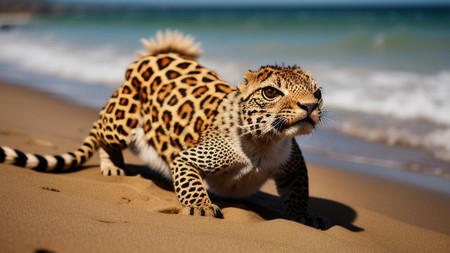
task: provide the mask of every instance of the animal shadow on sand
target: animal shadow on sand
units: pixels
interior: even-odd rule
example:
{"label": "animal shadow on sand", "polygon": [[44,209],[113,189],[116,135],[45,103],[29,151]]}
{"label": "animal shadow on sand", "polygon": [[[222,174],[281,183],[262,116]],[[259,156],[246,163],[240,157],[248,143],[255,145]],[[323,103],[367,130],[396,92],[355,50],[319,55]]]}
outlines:
{"label": "animal shadow on sand", "polygon": [[[210,194],[211,200],[223,208],[228,207],[234,207],[243,209],[254,212],[266,220],[280,219],[284,219],[282,199],[278,196],[260,191],[250,197],[237,199],[220,197],[211,193]],[[334,226],[340,226],[352,232],[362,232],[364,229],[353,224],[357,216],[357,212],[349,206],[339,202],[327,199],[314,197],[310,197],[309,202],[309,210],[311,214],[327,218],[329,222],[329,226],[323,229],[327,230]],[[139,175],[146,179],[150,180],[156,185],[162,189],[169,191],[174,191],[172,182],[157,172],[145,166],[137,165],[127,164],[127,176],[134,176]]]}
{"label": "animal shadow on sand", "polygon": [[[323,217],[328,220],[329,225],[323,229],[327,230],[334,226],[340,226],[352,232],[362,232],[364,229],[353,224],[357,216],[357,212],[349,206],[332,200],[314,197],[309,197],[309,210],[312,215],[319,217]],[[252,196],[241,200],[232,200],[235,201],[241,201],[244,205],[249,207],[250,210],[255,212],[266,220],[285,218],[283,214],[283,200],[278,196],[259,191]]]}

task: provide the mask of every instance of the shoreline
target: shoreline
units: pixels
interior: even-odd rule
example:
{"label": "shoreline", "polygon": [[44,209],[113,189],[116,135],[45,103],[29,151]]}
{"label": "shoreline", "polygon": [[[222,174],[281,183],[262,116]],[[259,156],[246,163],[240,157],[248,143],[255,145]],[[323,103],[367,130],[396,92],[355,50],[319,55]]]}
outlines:
{"label": "shoreline", "polygon": [[[308,163],[310,176],[311,209],[315,213],[325,215],[331,219],[333,226],[325,231],[318,231],[280,218],[281,210],[273,181],[269,181],[257,195],[246,200],[222,203],[226,219],[218,220],[170,215],[179,205],[173,192],[160,186],[157,179],[144,174],[126,177],[104,177],[99,174],[98,159],[94,154],[84,170],[63,174],[47,174],[22,169],[9,165],[0,164],[0,178],[2,207],[0,245],[1,252],[12,252],[45,249],[58,252],[77,251],[91,252],[100,251],[178,251],[197,250],[203,252],[210,248],[228,251],[242,251],[255,252],[268,249],[290,252],[302,250],[311,251],[385,252],[399,251],[418,252],[442,252],[450,248],[450,223],[447,212],[450,208],[450,196],[437,193],[407,184],[360,173],[347,171]],[[97,117],[98,111],[87,107],[71,104],[53,95],[21,86],[0,82],[0,144],[35,153],[56,153],[69,151],[77,148]],[[129,152],[125,152],[125,163],[139,168],[141,162]]]}

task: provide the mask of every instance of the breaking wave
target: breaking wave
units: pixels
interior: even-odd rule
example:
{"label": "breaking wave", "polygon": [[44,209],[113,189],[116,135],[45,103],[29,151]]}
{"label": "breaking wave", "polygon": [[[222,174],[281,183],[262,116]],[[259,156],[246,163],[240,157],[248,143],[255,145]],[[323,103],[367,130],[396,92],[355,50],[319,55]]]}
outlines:
{"label": "breaking wave", "polygon": [[46,75],[61,78],[96,84],[113,84],[117,86],[123,81],[124,73],[124,69],[134,60],[133,55],[123,53],[113,46],[109,45],[98,47],[84,47],[78,44],[72,44],[69,42],[59,40],[51,36],[44,36],[39,38],[21,35],[20,33],[4,33],[0,35],[0,41],[2,45],[0,48],[0,61],[6,62],[14,65],[22,69],[33,73]]}
{"label": "breaking wave", "polygon": [[[436,73],[429,74],[410,72],[373,70],[330,66],[318,66],[312,71],[318,82],[323,87],[326,98],[325,104],[329,108],[334,108],[373,114],[387,115],[402,119],[412,119],[425,120],[439,124],[450,125],[450,100],[448,96],[450,92],[450,71],[441,71]],[[40,38],[31,37],[18,33],[2,33],[0,37],[0,61],[9,63],[30,72],[89,83],[117,86],[123,81],[124,71],[129,64],[136,59],[134,52],[138,50],[120,50],[113,45],[97,46],[82,46],[48,36]],[[215,69],[228,81],[235,84],[241,81],[246,68],[244,61],[206,58],[202,62]]]}
{"label": "breaking wave", "polygon": [[336,108],[359,112],[392,116],[399,119],[409,119],[426,120],[438,124],[450,125],[450,100],[447,98],[450,93],[450,71],[442,71],[438,73],[432,74],[392,71],[377,71],[357,69],[339,68],[326,68],[316,72],[320,85],[324,86],[324,90],[327,99],[326,103],[328,107]]}
{"label": "breaking wave", "polygon": [[428,131],[417,131],[412,128],[393,126],[370,126],[354,121],[345,121],[339,128],[340,131],[347,135],[373,142],[381,142],[391,146],[405,146],[407,147],[421,149],[430,151],[434,156],[436,158],[441,161],[450,162],[450,128],[443,128],[431,129]]}
{"label": "breaking wave", "polygon": [[[368,114],[380,121],[386,121],[386,116],[401,120],[413,120],[419,123],[425,121],[435,125],[426,133],[418,133],[404,126],[366,126],[350,121],[345,121],[341,128],[343,133],[371,141],[383,142],[390,145],[400,145],[429,150],[434,153],[436,157],[442,160],[450,161],[450,100],[448,96],[450,92],[450,71],[441,71],[437,73],[422,73],[399,71],[377,70],[365,68],[355,68],[336,66],[316,65],[313,69],[313,75],[318,83],[322,86],[325,99],[325,105],[328,110],[340,109]],[[89,84],[117,87],[122,83],[127,65],[136,59],[134,52],[140,49],[120,49],[112,44],[103,46],[95,45],[83,46],[79,44],[61,40],[52,36],[34,37],[17,32],[0,33],[0,61],[9,64],[26,71],[49,76],[78,81]],[[206,58],[201,61],[216,70],[228,81],[233,84],[240,82],[247,67],[245,59]]]}

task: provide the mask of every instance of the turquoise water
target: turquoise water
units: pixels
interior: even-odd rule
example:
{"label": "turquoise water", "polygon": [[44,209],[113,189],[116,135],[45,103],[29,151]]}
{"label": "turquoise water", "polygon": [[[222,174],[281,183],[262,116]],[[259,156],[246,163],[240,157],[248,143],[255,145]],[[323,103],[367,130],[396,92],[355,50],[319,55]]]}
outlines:
{"label": "turquoise water", "polygon": [[86,11],[30,16],[0,16],[0,20],[21,25],[0,32],[0,77],[54,93],[76,102],[99,108],[123,80],[124,70],[135,58],[135,52],[142,49],[139,39],[153,36],[157,30],[176,29],[192,35],[201,42],[204,54],[199,61],[215,70],[226,80],[233,84],[239,84],[246,70],[270,64],[296,64],[312,72],[323,91],[327,113],[324,126],[314,136],[301,139],[310,154],[332,157],[346,157],[349,162],[380,166],[434,177],[450,181],[450,67],[450,8],[356,9],[306,9],[302,8],[242,9],[223,9],[147,9],[113,10],[98,12]]}
{"label": "turquoise water", "polygon": [[245,61],[257,65],[262,61],[270,63],[285,62],[290,64],[327,63],[353,67],[362,65],[384,70],[401,70],[433,73],[450,69],[450,9],[375,9],[357,10],[335,9],[260,9],[196,10],[141,11],[94,13],[82,13],[40,17],[34,20],[36,32],[48,33],[67,41],[88,46],[110,45],[125,50],[139,49],[138,40],[144,36],[151,36],[156,30],[168,28],[175,29],[192,34],[203,42],[207,57],[229,57],[234,60]]}

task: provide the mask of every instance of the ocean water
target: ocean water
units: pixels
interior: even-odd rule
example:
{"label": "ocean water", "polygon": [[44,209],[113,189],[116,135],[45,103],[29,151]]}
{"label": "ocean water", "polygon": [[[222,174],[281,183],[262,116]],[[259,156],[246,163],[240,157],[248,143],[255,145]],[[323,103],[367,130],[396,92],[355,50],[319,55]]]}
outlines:
{"label": "ocean water", "polygon": [[0,31],[0,78],[52,92],[72,101],[97,108],[102,107],[109,96],[123,81],[125,68],[136,58],[135,53],[142,49],[139,39],[153,36],[157,30],[175,29],[192,35],[201,42],[204,53],[200,61],[216,71],[231,84],[238,84],[247,69],[257,69],[262,65],[297,65],[312,72],[317,82],[323,89],[325,107],[324,124],[311,136],[300,138],[307,159],[320,163],[347,162],[340,167],[352,167],[373,173],[381,171],[403,172],[398,178],[407,178],[411,175],[435,179],[431,184],[439,185],[440,190],[450,193],[450,8],[362,8],[358,9],[334,8],[217,9],[197,8],[185,9],[135,8],[124,10],[112,8],[108,11],[77,11],[36,15],[0,15],[0,24],[13,24]]}

